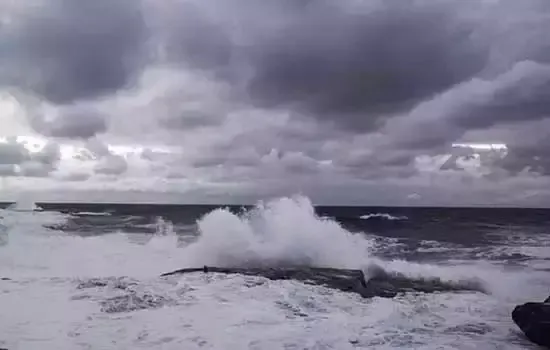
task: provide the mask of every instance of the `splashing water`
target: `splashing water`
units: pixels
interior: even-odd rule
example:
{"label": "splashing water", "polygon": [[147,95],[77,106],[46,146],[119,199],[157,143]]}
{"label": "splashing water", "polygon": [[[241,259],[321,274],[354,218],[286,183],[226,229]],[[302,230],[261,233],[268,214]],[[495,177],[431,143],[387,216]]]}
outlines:
{"label": "splashing water", "polygon": [[279,266],[300,265],[343,268],[358,268],[367,263],[372,242],[360,234],[353,234],[343,228],[335,221],[317,216],[309,199],[299,197],[285,198],[259,205],[254,209],[242,216],[238,216],[225,209],[218,209],[206,215],[198,223],[200,238],[185,249],[185,253],[189,258],[189,264],[199,265],[233,266]]}
{"label": "splashing water", "polygon": [[394,216],[390,214],[386,213],[370,213],[372,214],[367,214],[360,216],[360,219],[367,220],[375,218],[380,218],[389,220],[394,221],[402,220],[406,220],[409,218],[406,216]]}
{"label": "splashing water", "polygon": [[16,211],[27,212],[38,211],[42,211],[43,209],[35,204],[35,203],[32,199],[28,198],[24,198],[17,200],[17,202],[10,205],[6,208],[7,210]]}
{"label": "splashing water", "polygon": [[172,236],[176,235],[176,234],[173,223],[161,217],[157,217],[155,221],[155,235],[168,236]]}
{"label": "splashing water", "polygon": [[4,211],[0,236],[4,251],[0,251],[0,272],[7,276],[14,275],[13,265],[18,268],[17,273],[22,276],[45,276],[54,277],[69,276],[92,277],[111,276],[152,277],[175,269],[207,265],[231,267],[306,266],[363,269],[366,273],[373,264],[389,272],[398,272],[414,278],[435,277],[448,281],[462,281],[470,279],[490,281],[490,292],[519,294],[521,288],[511,288],[506,285],[519,286],[517,274],[505,273],[502,268],[485,262],[442,266],[413,263],[402,260],[388,261],[372,256],[378,242],[360,233],[350,233],[334,220],[316,215],[314,208],[309,199],[301,196],[280,198],[266,203],[261,203],[251,210],[239,216],[226,209],[216,209],[197,221],[199,236],[180,247],[172,222],[158,217],[155,223],[157,233],[146,240],[146,244],[139,245],[131,242],[136,234],[128,233],[83,238],[69,235],[63,232],[44,229],[43,224],[51,225],[66,220],[69,216],[54,212],[22,212]]}
{"label": "splashing water", "polygon": [[[126,233],[87,237],[76,237],[63,232],[46,230],[42,225],[67,219],[66,215],[50,212],[0,211],[2,231],[11,238],[0,249],[0,277],[12,278],[0,285],[0,308],[5,311],[0,316],[0,347],[25,349],[132,348],[166,349],[197,348],[223,349],[228,348],[323,348],[350,349],[359,347],[376,349],[407,348],[436,349],[446,348],[467,349],[484,348],[515,349],[529,346],[511,331],[510,310],[518,302],[546,297],[548,284],[537,286],[533,280],[542,277],[531,270],[506,271],[488,262],[472,261],[469,265],[441,266],[418,264],[398,260],[384,261],[373,256],[377,242],[360,233],[353,234],[331,219],[318,217],[308,198],[298,197],[278,199],[258,206],[243,215],[236,215],[225,209],[213,210],[197,222],[199,235],[194,242],[179,247],[172,223],[164,219],[156,221],[157,233],[144,244],[135,244],[128,238],[135,234]],[[295,281],[273,281],[245,276],[191,275],[171,280],[158,279],[158,274],[179,268],[212,265],[229,266],[304,265],[352,268],[364,268],[373,262],[388,271],[397,271],[416,277],[439,277],[456,281],[477,276],[490,284],[491,290],[502,294],[486,295],[475,293],[406,294],[391,300],[373,299],[366,301],[355,295],[302,284]],[[128,276],[133,285],[128,292],[115,287],[94,287],[79,289],[75,279],[87,281],[95,276],[102,283],[109,276]]]}

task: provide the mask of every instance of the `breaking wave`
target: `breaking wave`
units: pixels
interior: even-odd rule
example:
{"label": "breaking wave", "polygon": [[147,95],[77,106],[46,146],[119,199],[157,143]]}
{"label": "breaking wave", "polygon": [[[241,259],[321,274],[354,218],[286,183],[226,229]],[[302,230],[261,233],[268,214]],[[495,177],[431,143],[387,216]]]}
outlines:
{"label": "breaking wave", "polygon": [[[416,347],[424,349],[455,348],[483,348],[518,349],[519,337],[510,333],[509,308],[524,300],[536,300],[548,294],[547,273],[524,269],[506,270],[487,261],[447,261],[439,265],[418,264],[403,260],[385,260],[375,257],[380,245],[397,245],[394,239],[375,239],[373,233],[351,233],[334,220],[317,216],[309,199],[298,197],[275,199],[239,215],[222,208],[205,214],[197,223],[197,230],[188,230],[184,245],[179,244],[182,237],[169,220],[159,218],[154,223],[156,234],[138,234],[123,230],[118,233],[88,236],[76,236],[62,230],[48,230],[45,225],[63,226],[72,216],[54,212],[37,212],[1,211],[0,239],[7,238],[0,246],[1,307],[6,317],[0,317],[0,329],[6,330],[0,344],[4,348],[74,348],[75,343],[87,348],[131,348],[142,347],[152,349],[209,348],[366,348],[379,349]],[[407,292],[392,299],[374,298],[366,302],[356,294],[292,280],[272,280],[264,277],[238,274],[192,273],[183,278],[161,278],[160,274],[176,269],[203,265],[253,268],[299,265],[356,269],[362,269],[370,283],[386,290],[388,281],[397,286],[425,286],[438,293]],[[485,290],[486,285],[488,294],[476,292],[447,292],[457,289]],[[142,236],[148,239],[138,245],[131,240]]]}
{"label": "breaking wave", "polygon": [[106,212],[90,212],[84,211],[82,212],[78,212],[73,214],[73,215],[78,216],[110,216],[113,214]]}
{"label": "breaking wave", "polygon": [[406,220],[409,218],[406,216],[394,216],[388,213],[370,213],[372,214],[367,214],[360,216],[360,219],[366,220],[378,218],[376,219],[385,219],[394,221],[397,220]]}
{"label": "breaking wave", "polygon": [[423,264],[398,259],[386,260],[376,256],[380,244],[396,244],[386,240],[377,240],[366,234],[350,232],[333,219],[317,216],[310,200],[302,196],[279,198],[256,206],[243,214],[236,214],[227,209],[216,209],[204,215],[197,223],[196,236],[181,236],[175,232],[173,223],[159,217],[154,224],[157,231],[155,235],[143,235],[144,239],[139,245],[134,242],[141,235],[125,232],[101,236],[77,237],[58,230],[45,230],[44,225],[61,225],[71,216],[54,212],[21,212],[3,211],[1,246],[10,246],[0,257],[0,270],[4,276],[13,277],[13,267],[17,265],[17,276],[82,277],[129,276],[139,278],[154,277],[169,271],[183,268],[209,266],[254,268],[269,267],[292,267],[298,266],[361,269],[368,275],[374,265],[389,273],[398,273],[413,279],[425,279],[438,278],[445,282],[465,283],[484,281],[490,293],[515,293],[515,286],[520,286],[517,274],[504,271],[499,267],[484,261],[471,261],[467,263],[439,265]]}
{"label": "breaking wave", "polygon": [[317,216],[310,200],[302,196],[280,198],[266,203],[261,203],[248,212],[240,215],[235,214],[226,209],[217,209],[203,216],[198,222],[199,238],[182,248],[183,266],[175,266],[175,268],[210,266],[255,268],[260,267],[290,267],[295,266],[326,267],[363,270],[367,277],[372,269],[381,269],[387,273],[398,273],[412,279],[438,279],[444,282],[466,285],[473,283],[486,285],[489,293],[516,293],[509,286],[517,283],[517,275],[506,273],[498,267],[482,261],[465,264],[442,266],[409,262],[404,260],[385,260],[375,256],[377,241],[362,233],[353,233],[345,229],[337,222],[329,218]]}
{"label": "breaking wave", "polygon": [[217,209],[207,214],[198,221],[199,239],[185,248],[185,253],[189,258],[190,265],[241,266],[289,266],[298,265],[343,268],[357,268],[366,263],[373,245],[371,240],[366,239],[364,235],[351,233],[334,220],[317,216],[309,199],[301,196],[282,198],[266,203],[261,203],[248,212],[240,216],[233,213],[226,209]]}

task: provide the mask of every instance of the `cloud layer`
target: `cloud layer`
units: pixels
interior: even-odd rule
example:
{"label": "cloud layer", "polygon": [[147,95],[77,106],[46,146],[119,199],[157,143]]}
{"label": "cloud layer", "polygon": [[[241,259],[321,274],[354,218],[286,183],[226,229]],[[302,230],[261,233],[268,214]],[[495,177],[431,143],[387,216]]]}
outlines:
{"label": "cloud layer", "polygon": [[[546,0],[338,1],[294,1],[102,0],[91,2],[40,0],[33,5],[10,1],[0,4],[0,134],[6,139],[0,146],[0,169],[4,193],[15,194],[34,184],[33,190],[70,196],[85,191],[94,193],[125,192],[132,201],[137,192],[201,202],[248,202],[267,197],[302,192],[323,203],[353,204],[512,205],[549,205],[550,134],[550,6]],[[453,143],[506,143],[506,153],[452,149]],[[21,135],[41,140],[36,149],[22,143]],[[449,161],[450,152],[460,152]]]}

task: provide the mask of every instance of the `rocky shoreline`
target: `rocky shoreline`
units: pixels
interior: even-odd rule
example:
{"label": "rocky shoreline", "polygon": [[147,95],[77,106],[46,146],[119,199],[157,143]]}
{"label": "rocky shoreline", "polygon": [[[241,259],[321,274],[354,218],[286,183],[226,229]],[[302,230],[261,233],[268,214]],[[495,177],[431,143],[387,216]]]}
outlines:
{"label": "rocky shoreline", "polygon": [[522,331],[529,340],[538,345],[546,347],[550,349],[550,296],[544,302],[528,302],[524,304],[516,306],[512,313],[512,318],[514,322]]}
{"label": "rocky shoreline", "polygon": [[201,268],[186,268],[160,275],[163,277],[189,273],[215,273],[238,274],[263,277],[273,280],[297,280],[305,283],[323,286],[347,292],[354,292],[365,298],[379,297],[392,298],[401,293],[414,292],[430,293],[448,291],[474,291],[488,293],[480,281],[470,280],[457,282],[445,281],[435,278],[411,278],[399,273],[390,273],[373,264],[366,272],[368,279],[362,270],[356,269],[343,269],[312,267],[251,268],[229,267],[213,267],[205,266]]}

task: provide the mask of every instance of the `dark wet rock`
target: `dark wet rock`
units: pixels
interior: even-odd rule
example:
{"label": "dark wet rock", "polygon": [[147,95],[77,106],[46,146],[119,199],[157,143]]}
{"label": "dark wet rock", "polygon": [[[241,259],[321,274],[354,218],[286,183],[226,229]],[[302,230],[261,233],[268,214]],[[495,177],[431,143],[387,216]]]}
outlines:
{"label": "dark wet rock", "polygon": [[297,280],[307,284],[319,285],[347,292],[355,292],[366,298],[377,297],[391,298],[401,293],[412,292],[422,292],[427,293],[455,291],[473,291],[486,292],[483,287],[478,281],[450,282],[445,282],[439,279],[413,279],[397,273],[389,273],[374,265],[367,272],[368,280],[362,270],[307,267],[248,268],[229,268],[204,266],[203,268],[188,268],[166,273],[160,276],[168,276],[189,273],[204,272],[235,274],[264,277],[273,280]]}
{"label": "dark wet rock", "polygon": [[537,302],[530,302],[516,306],[512,313],[512,318],[514,322],[523,332],[528,339],[536,344],[550,348],[550,298],[543,303]]}

